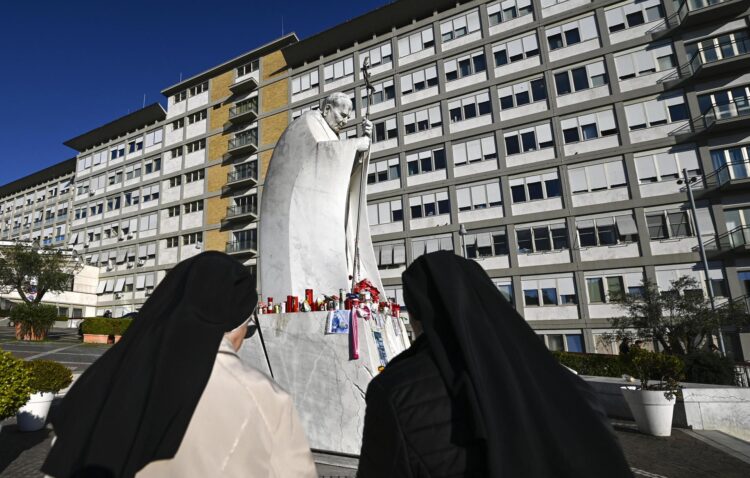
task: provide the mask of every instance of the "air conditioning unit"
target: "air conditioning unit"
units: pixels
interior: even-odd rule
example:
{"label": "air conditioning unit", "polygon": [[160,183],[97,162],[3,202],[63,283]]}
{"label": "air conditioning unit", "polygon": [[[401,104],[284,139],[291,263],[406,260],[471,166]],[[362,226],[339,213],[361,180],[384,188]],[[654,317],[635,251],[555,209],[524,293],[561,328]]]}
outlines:
{"label": "air conditioning unit", "polygon": [[111,265],[107,265],[106,267],[106,271],[111,271],[115,268]]}
{"label": "air conditioning unit", "polygon": [[152,293],[152,289],[146,289],[145,292],[145,296],[150,296]]}
{"label": "air conditioning unit", "polygon": [[118,236],[117,240],[120,241],[121,241],[125,240],[124,236],[120,235],[121,236]]}
{"label": "air conditioning unit", "polygon": [[97,193],[94,191],[89,191],[89,196],[93,196]]}
{"label": "air conditioning unit", "polygon": [[118,292],[114,294],[114,298],[117,299],[121,299],[123,296],[123,294],[119,292]]}
{"label": "air conditioning unit", "polygon": [[145,260],[143,259],[139,259],[137,265],[140,267],[144,265],[145,265]]}
{"label": "air conditioning unit", "polygon": [[88,243],[84,243],[83,247],[86,249],[89,248],[89,244]]}
{"label": "air conditioning unit", "polygon": [[134,263],[132,262],[128,262],[127,264],[127,268],[132,268],[134,267]]}
{"label": "air conditioning unit", "polygon": [[133,234],[129,234],[126,236],[128,240],[132,239],[133,238]]}

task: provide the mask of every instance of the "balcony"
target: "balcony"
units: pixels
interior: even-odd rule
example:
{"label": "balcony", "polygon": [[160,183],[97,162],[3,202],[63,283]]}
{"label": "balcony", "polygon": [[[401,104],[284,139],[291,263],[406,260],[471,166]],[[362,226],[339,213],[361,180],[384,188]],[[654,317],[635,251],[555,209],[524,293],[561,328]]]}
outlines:
{"label": "balcony", "polygon": [[258,134],[257,129],[253,129],[246,132],[241,133],[229,140],[227,154],[229,155],[252,154],[256,152],[258,148],[257,149]]}
{"label": "balcony", "polygon": [[730,254],[735,255],[747,255],[750,251],[750,226],[740,226],[708,242],[704,243],[704,247],[709,258],[719,258]]}
{"label": "balcony", "polygon": [[258,80],[251,74],[248,78],[238,81],[229,86],[230,91],[234,94],[238,94],[255,90],[258,86]]}
{"label": "balcony", "polygon": [[251,162],[253,163],[239,165],[236,169],[227,175],[227,181],[222,190],[222,194],[227,194],[232,189],[238,187],[255,187],[257,184],[257,162]]}
{"label": "balcony", "polygon": [[670,32],[678,28],[688,28],[715,21],[724,17],[737,14],[746,10],[746,0],[683,0],[675,13],[669,16],[665,21],[667,29],[660,32],[659,37],[663,36],[665,32]]}
{"label": "balcony", "polygon": [[258,114],[257,110],[258,106],[258,102],[257,97],[238,104],[229,110],[229,121],[234,124],[248,123],[256,120]]}
{"label": "balcony", "polygon": [[750,124],[750,101],[746,98],[740,97],[728,103],[714,106],[708,109],[700,116],[692,119],[685,125],[669,133],[670,136],[674,136],[678,142],[691,141],[702,136],[738,129],[745,128]]}
{"label": "balcony", "polygon": [[717,75],[724,75],[736,71],[747,71],[750,67],[750,38],[727,42],[723,42],[718,45],[700,49],[694,53],[689,62],[680,66],[675,72],[657,81],[663,84],[669,89],[694,80],[711,78]]}
{"label": "balcony", "polygon": [[707,189],[719,189],[723,192],[743,188],[750,184],[750,161],[733,162],[723,165],[712,173],[706,176],[705,184]]}
{"label": "balcony", "polygon": [[222,227],[224,227],[230,223],[236,221],[242,221],[251,222],[257,220],[257,201],[253,201],[249,203],[231,206],[227,208],[227,212],[225,217],[222,221]]}
{"label": "balcony", "polygon": [[242,255],[246,254],[253,255],[257,255],[257,240],[253,238],[247,240],[226,242],[225,253],[233,255]]}

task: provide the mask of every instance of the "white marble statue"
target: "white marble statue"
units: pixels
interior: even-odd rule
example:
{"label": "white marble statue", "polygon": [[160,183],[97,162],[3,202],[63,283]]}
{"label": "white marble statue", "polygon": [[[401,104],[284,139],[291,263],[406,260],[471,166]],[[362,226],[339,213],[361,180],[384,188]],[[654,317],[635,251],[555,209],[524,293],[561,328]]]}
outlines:
{"label": "white marble statue", "polygon": [[285,301],[287,294],[304,298],[305,289],[313,289],[315,296],[337,294],[340,289],[350,290],[350,275],[354,274],[356,223],[359,219],[359,256],[356,279],[369,279],[383,293],[370,236],[366,199],[366,184],[361,184],[362,168],[366,168],[372,125],[366,118],[363,123],[364,136],[351,139],[340,139],[338,135],[352,114],[352,104],[348,96],[342,93],[333,93],[324,101],[322,109],[306,112],[288,126],[276,145],[266,176],[261,198],[261,210],[259,226],[260,282],[261,297],[273,297],[275,302]]}

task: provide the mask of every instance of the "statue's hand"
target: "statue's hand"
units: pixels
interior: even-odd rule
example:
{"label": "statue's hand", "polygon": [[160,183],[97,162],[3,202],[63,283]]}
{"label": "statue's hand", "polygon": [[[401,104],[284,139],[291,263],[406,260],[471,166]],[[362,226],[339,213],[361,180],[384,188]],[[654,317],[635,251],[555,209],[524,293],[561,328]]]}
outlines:
{"label": "statue's hand", "polygon": [[370,137],[371,137],[373,127],[372,122],[367,119],[363,119],[362,128],[363,126],[363,136]]}
{"label": "statue's hand", "polygon": [[369,136],[362,136],[364,137],[357,138],[358,143],[357,146],[357,151],[362,152],[369,150],[371,141]]}

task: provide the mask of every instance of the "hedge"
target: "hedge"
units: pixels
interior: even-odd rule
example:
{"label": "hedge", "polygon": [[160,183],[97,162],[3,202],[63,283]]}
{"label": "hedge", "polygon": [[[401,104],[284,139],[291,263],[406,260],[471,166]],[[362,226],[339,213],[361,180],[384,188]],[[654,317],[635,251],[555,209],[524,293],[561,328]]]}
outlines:
{"label": "hedge", "polygon": [[92,318],[87,318],[83,320],[81,327],[84,334],[115,335],[123,335],[134,319],[126,318],[117,319],[100,317],[94,317]]}
{"label": "hedge", "polygon": [[5,419],[14,415],[19,408],[26,404],[32,392],[30,384],[31,379],[30,374],[23,361],[14,357],[8,352],[0,350],[0,421]]}
{"label": "hedge", "polygon": [[23,363],[30,373],[31,379],[30,385],[34,393],[43,392],[51,392],[56,393],[72,384],[72,372],[65,366],[60,363],[50,360],[34,360]]}

